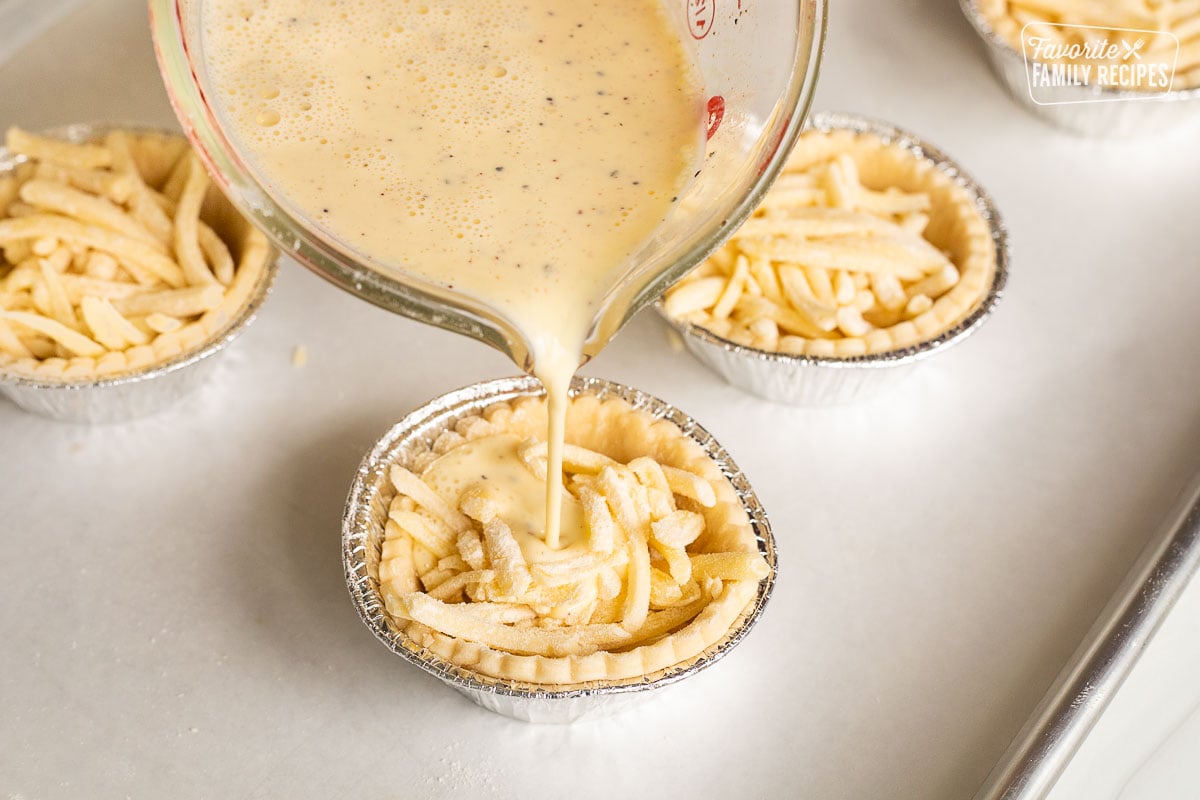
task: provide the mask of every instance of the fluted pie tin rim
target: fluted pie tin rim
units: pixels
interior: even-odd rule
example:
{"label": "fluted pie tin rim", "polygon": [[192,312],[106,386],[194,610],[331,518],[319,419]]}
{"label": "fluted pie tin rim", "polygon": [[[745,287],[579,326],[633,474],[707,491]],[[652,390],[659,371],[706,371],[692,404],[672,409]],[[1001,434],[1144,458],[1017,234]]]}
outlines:
{"label": "fluted pie tin rim", "polygon": [[645,676],[612,681],[595,681],[558,687],[490,677],[452,663],[420,647],[392,622],[381,597],[377,569],[387,505],[395,494],[388,479],[388,469],[412,447],[428,443],[463,416],[477,414],[494,403],[544,395],[541,383],[532,377],[520,376],[473,384],[448,393],[416,409],[391,428],[371,449],[358,468],[347,500],[342,521],[342,557],[347,586],[358,615],[376,637],[396,655],[466,695],[475,702],[497,713],[531,722],[568,723],[582,718],[607,715],[657,690],[684,680],[720,660],[748,634],[759,618],[773,590],[777,572],[776,548],[769,521],[748,481],[727,452],[698,422],[670,404],[633,388],[596,378],[574,377],[570,396],[591,395],[601,399],[620,398],[657,418],[670,421],[704,449],[732,485],[748,515],[758,547],[771,569],[754,596],[724,637],[695,658]]}
{"label": "fluted pie tin rim", "polygon": [[[110,375],[61,378],[43,378],[15,373],[0,367],[0,392],[25,410],[63,421],[93,423],[120,422],[156,413],[175,403],[203,382],[214,362],[209,358],[226,349],[253,321],[272,290],[279,268],[279,251],[269,245],[262,269],[244,305],[211,337],[201,346],[144,366],[123,370]],[[141,134],[160,134],[184,138],[178,131],[132,123],[86,122],[45,129],[41,134],[74,142],[87,141],[115,130]],[[25,160],[0,145],[0,175]]]}
{"label": "fluted pie tin rim", "polygon": [[[1004,293],[1008,278],[1010,256],[1008,231],[990,194],[948,154],[917,135],[885,121],[845,112],[820,112],[813,115],[805,129],[823,132],[843,131],[877,136],[886,143],[896,145],[931,163],[964,190],[986,224],[995,249],[996,261],[991,284],[978,305],[957,324],[936,336],[905,347],[878,353],[843,357],[784,353],[754,348],[731,341],[700,326],[667,315],[662,297],[654,305],[660,316],[684,338],[685,345],[698,358],[736,387],[773,401],[805,405],[817,405],[849,402],[898,379],[898,368],[911,366],[966,339],[990,317]],[[848,381],[850,371],[864,373]]]}

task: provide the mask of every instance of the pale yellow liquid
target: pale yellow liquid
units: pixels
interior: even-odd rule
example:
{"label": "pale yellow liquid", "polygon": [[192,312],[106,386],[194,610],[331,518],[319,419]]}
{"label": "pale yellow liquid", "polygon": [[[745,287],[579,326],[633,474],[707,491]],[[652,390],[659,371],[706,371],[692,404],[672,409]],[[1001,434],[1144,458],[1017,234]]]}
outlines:
{"label": "pale yellow liquid", "polygon": [[[549,476],[560,476],[568,388],[600,305],[672,206],[698,160],[703,127],[700,93],[687,52],[656,0],[521,0],[452,0],[421,2],[402,0],[207,0],[203,14],[204,49],[218,114],[267,184],[314,225],[351,247],[375,268],[398,275],[416,275],[443,289],[470,296],[509,320],[528,343],[532,371],[548,389]],[[562,480],[548,480],[544,541],[557,547]]]}
{"label": "pale yellow liquid", "polygon": [[476,483],[486,483],[491,500],[497,503],[499,516],[511,529],[528,563],[535,564],[588,552],[583,509],[577,500],[560,485],[558,489],[562,500],[559,549],[550,549],[543,539],[545,520],[544,483],[531,473],[519,456],[520,441],[513,435],[498,435],[469,441],[456,447],[435,460],[422,475],[427,484],[451,506],[456,507],[463,492]]}

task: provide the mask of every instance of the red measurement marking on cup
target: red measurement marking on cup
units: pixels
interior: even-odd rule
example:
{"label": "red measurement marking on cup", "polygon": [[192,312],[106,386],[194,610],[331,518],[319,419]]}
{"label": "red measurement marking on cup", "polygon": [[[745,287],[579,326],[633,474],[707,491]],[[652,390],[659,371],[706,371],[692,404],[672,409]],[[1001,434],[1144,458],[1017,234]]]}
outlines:
{"label": "red measurement marking on cup", "polygon": [[706,140],[711,139],[718,129],[723,119],[725,111],[725,102],[722,96],[711,96],[707,103]]}
{"label": "red measurement marking on cup", "polygon": [[685,0],[685,13],[687,17],[690,32],[694,39],[703,39],[710,33],[715,17],[715,10],[716,0]]}
{"label": "red measurement marking on cup", "polygon": [[765,156],[760,164],[758,172],[759,176],[763,175],[772,162],[782,142],[786,126],[782,126],[776,134],[770,148],[770,152]]}

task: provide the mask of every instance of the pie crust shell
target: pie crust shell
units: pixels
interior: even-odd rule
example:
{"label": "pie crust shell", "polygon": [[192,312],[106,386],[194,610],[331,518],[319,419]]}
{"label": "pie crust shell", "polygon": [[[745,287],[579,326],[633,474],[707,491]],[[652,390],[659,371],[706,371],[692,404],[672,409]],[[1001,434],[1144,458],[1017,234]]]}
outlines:
{"label": "pie crust shell", "polygon": [[265,237],[246,220],[210,181],[201,209],[199,217],[213,229],[228,247],[235,264],[235,273],[221,304],[173,331],[156,335],[148,344],[110,351],[98,357],[15,358],[0,350],[0,378],[7,376],[53,382],[67,383],[119,378],[149,370],[201,349],[227,329],[250,301],[272,257],[272,251]]}
{"label": "pie crust shell", "polygon": [[[427,651],[457,666],[491,678],[542,686],[560,686],[644,679],[651,680],[662,671],[684,668],[735,629],[757,595],[758,581],[725,581],[718,595],[691,620],[681,628],[653,642],[623,651],[600,651],[584,656],[517,655],[442,633],[417,622],[392,618],[392,623],[407,635],[404,645],[415,652]],[[689,470],[707,479],[713,486],[717,502],[710,508],[693,507],[705,518],[705,530],[688,552],[758,552],[757,540],[745,510],[732,485],[701,447],[670,421],[659,419],[619,398],[600,399],[590,395],[579,395],[569,402],[566,442],[600,452],[622,463],[646,455],[663,464]],[[523,398],[511,403],[498,403],[485,410],[482,416],[493,424],[485,427],[458,424],[468,440],[496,433],[509,433],[522,437],[544,437],[547,422],[544,398]],[[412,469],[428,461],[427,451],[414,453],[404,466]]]}

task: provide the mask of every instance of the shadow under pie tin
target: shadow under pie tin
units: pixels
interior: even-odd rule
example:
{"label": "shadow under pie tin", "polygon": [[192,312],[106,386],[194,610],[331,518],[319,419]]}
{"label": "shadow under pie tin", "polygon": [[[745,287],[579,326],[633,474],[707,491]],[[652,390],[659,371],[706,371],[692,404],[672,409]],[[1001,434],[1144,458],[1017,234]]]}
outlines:
{"label": "shadow under pie tin", "polygon": [[[87,423],[110,423],[144,417],[164,410],[206,382],[219,362],[216,357],[251,324],[270,292],[278,270],[278,252],[262,238],[265,249],[261,262],[253,266],[257,271],[242,303],[224,319],[216,318],[216,330],[194,345],[183,344],[179,353],[139,366],[130,367],[110,373],[60,377],[31,374],[0,366],[0,392],[24,410],[60,420]],[[91,141],[117,130],[136,135],[154,134],[182,138],[177,132],[135,125],[99,123],[81,123],[45,131],[42,135],[77,143]],[[235,226],[239,242],[225,241],[239,260],[241,248],[252,238],[262,236],[222,196],[220,213],[226,222]],[[24,160],[0,146],[0,174],[9,172]]]}
{"label": "shadow under pie tin", "polygon": [[770,401],[803,406],[836,405],[870,397],[900,382],[920,362],[967,338],[989,317],[1005,291],[1010,256],[1007,230],[990,195],[948,155],[914,134],[889,124],[857,115],[837,112],[820,112],[811,117],[806,130],[827,133],[840,131],[877,136],[884,144],[896,146],[931,165],[965,193],[972,207],[986,226],[996,259],[989,284],[979,302],[963,317],[946,330],[903,348],[852,356],[823,356],[794,354],[763,350],[734,342],[700,326],[666,314],[662,297],[654,305],[660,316],[682,337],[685,346],[695,357],[734,386]]}
{"label": "shadow under pie tin", "polygon": [[1074,133],[1090,137],[1124,138],[1156,134],[1200,116],[1200,87],[1150,93],[1098,85],[1065,85],[1042,88],[1038,91],[1053,99],[1039,103],[1032,96],[1031,85],[1034,63],[998,33],[979,7],[979,0],[960,0],[961,9],[983,43],[989,63],[997,79],[1016,103],[1047,122]]}
{"label": "shadow under pie tin", "polygon": [[524,375],[476,384],[445,394],[409,414],[378,441],[360,465],[347,500],[342,523],[342,557],[348,588],[359,616],[377,638],[401,658],[431,674],[486,709],[520,720],[542,723],[564,723],[611,714],[713,664],[737,645],[757,622],[771,594],[777,572],[775,543],[765,512],[742,472],[716,440],[692,418],[665,402],[637,390],[601,379],[576,377],[571,384],[570,396],[590,395],[602,400],[618,398],[656,419],[669,421],[700,447],[730,483],[748,517],[759,552],[768,562],[769,572],[724,636],[693,658],[646,675],[617,680],[598,680],[575,684],[547,684],[495,678],[455,664],[421,647],[390,617],[381,595],[378,571],[388,507],[395,494],[388,475],[390,467],[425,449],[461,418],[479,414],[493,404],[544,395],[541,383]]}

